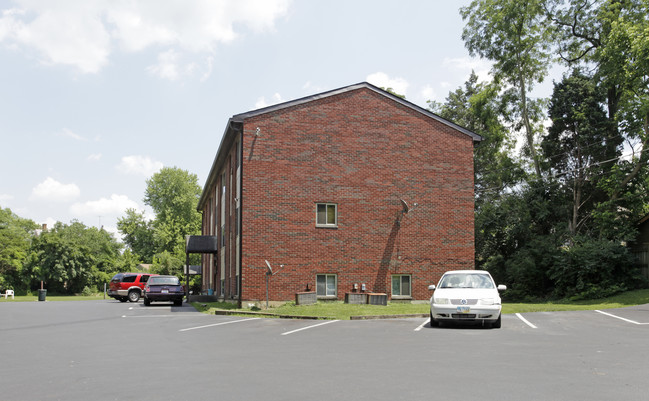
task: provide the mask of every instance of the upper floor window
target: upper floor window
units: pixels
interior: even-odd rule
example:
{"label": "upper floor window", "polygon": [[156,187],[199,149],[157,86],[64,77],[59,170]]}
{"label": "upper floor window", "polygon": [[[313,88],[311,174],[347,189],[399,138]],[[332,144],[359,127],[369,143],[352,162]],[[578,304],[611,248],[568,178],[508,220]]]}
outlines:
{"label": "upper floor window", "polygon": [[316,226],[321,227],[337,227],[337,205],[328,203],[316,203]]}

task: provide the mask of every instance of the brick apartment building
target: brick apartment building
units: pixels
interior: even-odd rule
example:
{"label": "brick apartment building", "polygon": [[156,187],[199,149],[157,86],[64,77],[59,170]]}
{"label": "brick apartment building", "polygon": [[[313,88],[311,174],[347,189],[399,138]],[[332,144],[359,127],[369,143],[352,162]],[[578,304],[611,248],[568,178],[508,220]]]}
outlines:
{"label": "brick apartment building", "polygon": [[427,285],[436,282],[445,270],[474,268],[474,204],[473,147],[481,137],[409,102],[367,83],[361,83],[233,116],[227,123],[223,137],[197,208],[203,215],[203,235],[217,235],[219,254],[203,256],[203,289],[227,300],[261,301],[266,299],[267,259],[276,273],[268,279],[270,301],[293,300],[297,292],[314,289],[320,299],[343,299],[348,292],[368,291],[386,293],[391,299],[422,300],[431,297]]}

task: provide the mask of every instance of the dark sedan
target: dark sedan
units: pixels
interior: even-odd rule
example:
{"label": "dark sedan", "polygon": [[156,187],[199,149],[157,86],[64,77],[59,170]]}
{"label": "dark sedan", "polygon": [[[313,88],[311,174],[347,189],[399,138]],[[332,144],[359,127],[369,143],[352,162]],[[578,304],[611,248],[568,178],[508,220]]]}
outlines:
{"label": "dark sedan", "polygon": [[144,305],[149,306],[151,302],[164,301],[169,302],[173,301],[175,306],[181,306],[185,293],[183,285],[182,286],[177,276],[167,276],[162,275],[158,276],[151,276],[144,289]]}

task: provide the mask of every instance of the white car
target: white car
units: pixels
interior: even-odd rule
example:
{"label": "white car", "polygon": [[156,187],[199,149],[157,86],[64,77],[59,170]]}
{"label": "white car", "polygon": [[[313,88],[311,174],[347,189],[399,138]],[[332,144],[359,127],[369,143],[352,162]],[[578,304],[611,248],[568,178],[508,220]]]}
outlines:
{"label": "white car", "polygon": [[428,289],[435,290],[430,300],[430,321],[431,327],[438,327],[441,322],[479,322],[490,325],[494,328],[501,328],[501,299],[499,295],[499,291],[507,290],[505,285],[496,286],[492,277],[487,271],[477,270],[458,270],[445,272],[437,286],[431,284]]}

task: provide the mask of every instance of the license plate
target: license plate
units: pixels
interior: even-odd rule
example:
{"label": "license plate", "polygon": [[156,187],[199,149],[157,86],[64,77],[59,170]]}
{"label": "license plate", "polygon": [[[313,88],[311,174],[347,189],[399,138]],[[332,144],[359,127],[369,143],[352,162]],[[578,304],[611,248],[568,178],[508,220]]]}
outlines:
{"label": "license plate", "polygon": [[460,313],[470,313],[470,307],[468,306],[458,306],[457,308],[457,312]]}
{"label": "license plate", "polygon": [[169,292],[169,290],[167,289],[163,289],[162,288],[161,293],[166,294],[170,293]]}

